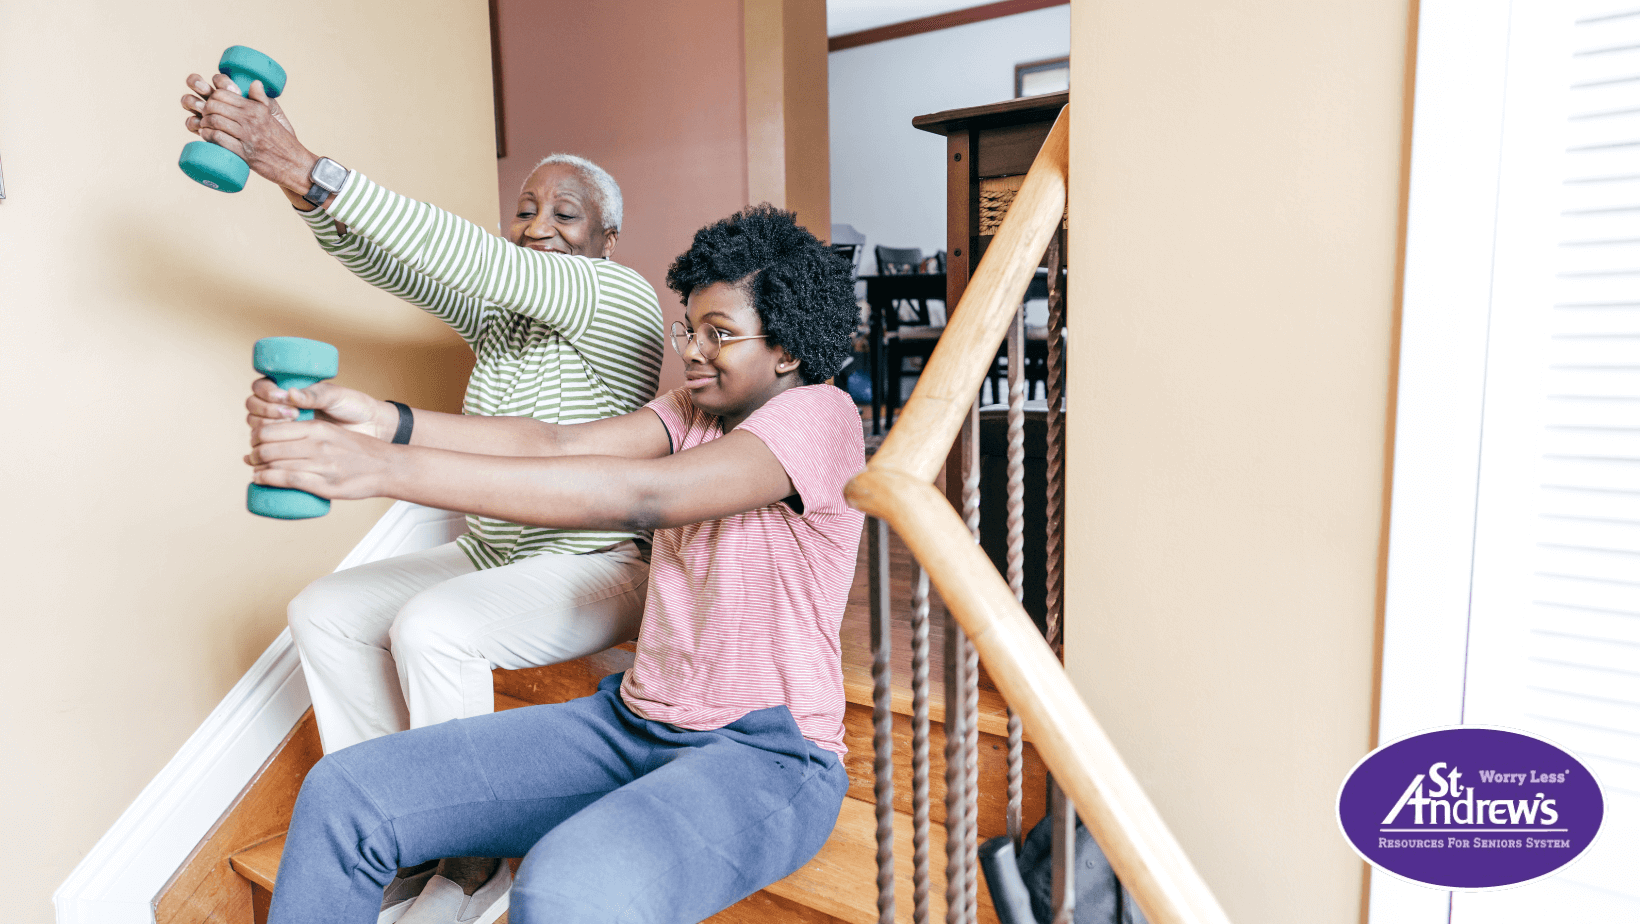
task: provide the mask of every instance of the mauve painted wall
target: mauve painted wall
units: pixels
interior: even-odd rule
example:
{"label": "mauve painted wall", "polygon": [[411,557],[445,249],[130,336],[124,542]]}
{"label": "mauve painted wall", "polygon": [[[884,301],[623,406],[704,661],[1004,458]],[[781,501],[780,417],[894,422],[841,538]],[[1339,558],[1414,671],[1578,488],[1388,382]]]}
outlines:
{"label": "mauve painted wall", "polygon": [[[746,205],[747,175],[742,36],[742,0],[600,0],[595,4],[546,0],[502,0],[498,3],[508,156],[498,161],[499,216],[510,220],[519,187],[533,165],[549,153],[563,151],[588,157],[608,170],[621,185],[624,201],[623,229],[614,259],[639,271],[657,290],[668,324],[683,313],[680,302],[664,285],[665,270],[698,228]],[[663,391],[681,384],[681,364],[669,350],[660,385]]]}

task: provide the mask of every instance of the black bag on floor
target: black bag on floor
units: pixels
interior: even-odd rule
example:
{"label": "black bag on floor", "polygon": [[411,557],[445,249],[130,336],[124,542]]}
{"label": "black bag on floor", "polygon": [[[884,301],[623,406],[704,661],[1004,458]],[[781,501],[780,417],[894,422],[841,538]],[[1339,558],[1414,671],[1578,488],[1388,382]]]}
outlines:
{"label": "black bag on floor", "polygon": [[[1052,819],[1046,816],[1028,833],[1016,862],[1011,841],[1006,837],[993,838],[980,847],[980,860],[1001,924],[1051,924],[1052,904]],[[1125,890],[1092,836],[1078,819],[1075,833],[1074,924],[1148,924],[1132,895]]]}

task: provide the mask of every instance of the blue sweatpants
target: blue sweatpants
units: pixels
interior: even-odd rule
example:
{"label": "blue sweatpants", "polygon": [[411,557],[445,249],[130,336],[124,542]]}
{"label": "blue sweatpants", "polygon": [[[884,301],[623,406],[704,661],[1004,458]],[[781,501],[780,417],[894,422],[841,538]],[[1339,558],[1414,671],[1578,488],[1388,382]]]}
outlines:
{"label": "blue sweatpants", "polygon": [[367,741],[325,756],[308,775],[295,807],[270,912],[270,924],[368,923],[375,920],[385,886],[399,868],[451,856],[523,857],[508,912],[514,924],[597,922],[696,922],[798,869],[819,851],[835,824],[849,781],[837,755],[803,738],[786,706],[758,710],[716,731],[692,731],[640,718],[620,700],[620,674],[605,677],[591,697],[457,720]]}

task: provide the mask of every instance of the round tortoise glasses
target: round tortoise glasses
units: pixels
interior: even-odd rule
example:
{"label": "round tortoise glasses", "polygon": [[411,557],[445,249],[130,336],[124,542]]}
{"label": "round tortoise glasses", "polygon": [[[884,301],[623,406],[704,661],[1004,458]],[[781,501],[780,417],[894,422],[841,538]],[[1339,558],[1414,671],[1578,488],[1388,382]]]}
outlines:
{"label": "round tortoise glasses", "polygon": [[703,360],[709,362],[716,360],[723,344],[741,340],[766,338],[768,335],[729,336],[710,324],[704,324],[696,331],[690,332],[682,321],[675,321],[671,328],[671,341],[675,351],[682,357],[690,341],[694,341]]}

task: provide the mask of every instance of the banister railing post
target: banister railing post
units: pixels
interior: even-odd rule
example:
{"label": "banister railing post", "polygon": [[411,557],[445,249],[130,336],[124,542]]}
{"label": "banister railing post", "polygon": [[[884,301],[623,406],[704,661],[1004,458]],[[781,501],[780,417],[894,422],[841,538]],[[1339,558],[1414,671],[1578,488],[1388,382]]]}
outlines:
{"label": "banister railing post", "polygon": [[[963,713],[961,758],[964,766],[962,798],[964,805],[961,833],[963,871],[963,919],[970,924],[977,924],[978,860],[978,686],[979,658],[977,650],[964,635],[959,649],[963,660],[962,680],[956,705]],[[980,542],[981,486],[979,391],[976,387],[967,420],[959,435],[961,445],[963,504],[971,539],[977,546]]]}
{"label": "banister railing post", "polygon": [[944,750],[946,795],[946,924],[965,924],[966,906],[965,815],[969,807],[964,797],[966,792],[965,727],[966,711],[961,707],[966,679],[966,649],[969,644],[960,624],[948,615],[945,630],[944,674],[945,708],[944,728],[946,737]]}
{"label": "banister railing post", "polygon": [[926,571],[919,564],[913,592],[911,636],[912,654],[912,743],[914,924],[925,924],[929,921],[931,868],[929,852],[930,818],[930,780],[929,641],[929,583]]}
{"label": "banister railing post", "polygon": [[1062,656],[1064,501],[1064,416],[1063,409],[1065,374],[1066,300],[1062,279],[1064,232],[1060,231],[1052,238],[1047,249],[1048,277],[1048,303],[1046,379],[1047,469],[1046,530],[1046,636],[1049,647]]}
{"label": "banister railing post", "polygon": [[[1009,329],[1007,346],[1009,393],[1007,423],[1006,567],[1009,585],[1019,603],[1024,603],[1024,424],[1026,344],[1025,312],[1022,305]],[[1018,851],[1022,846],[1023,754],[1023,728],[1018,716],[1010,706],[1007,712],[1008,751],[1007,756],[1007,833]]]}
{"label": "banister railing post", "polygon": [[1052,839],[1051,859],[1052,869],[1052,897],[1051,924],[1073,924],[1075,907],[1076,835],[1076,815],[1072,799],[1049,777]]}
{"label": "banister railing post", "polygon": [[870,637],[872,654],[873,704],[874,790],[877,852],[877,873],[879,924],[894,924],[895,912],[893,845],[893,766],[891,646],[891,586],[889,570],[888,523],[872,516],[866,522],[869,567]]}
{"label": "banister railing post", "polygon": [[965,802],[963,841],[965,876],[964,906],[967,923],[977,924],[978,880],[980,875],[978,857],[978,689],[979,657],[977,648],[965,640],[966,666],[963,706],[964,718]]}

